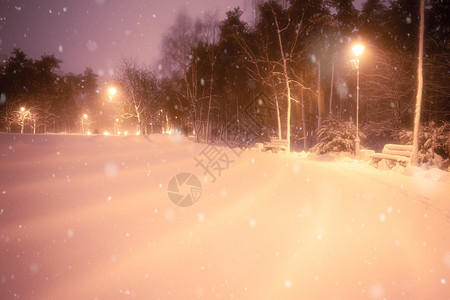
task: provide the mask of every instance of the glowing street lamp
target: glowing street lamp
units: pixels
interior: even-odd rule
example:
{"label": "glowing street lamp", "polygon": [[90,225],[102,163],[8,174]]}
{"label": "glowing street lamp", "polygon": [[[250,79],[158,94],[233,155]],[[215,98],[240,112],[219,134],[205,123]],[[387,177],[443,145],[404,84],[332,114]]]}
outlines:
{"label": "glowing street lamp", "polygon": [[109,89],[109,94],[112,95],[116,94],[117,92],[116,88],[112,87],[110,88]]}
{"label": "glowing street lamp", "polygon": [[24,124],[25,118],[28,114],[29,116],[30,111],[25,109],[25,107],[21,107],[20,109],[21,125],[21,134],[23,134],[24,128]]}
{"label": "glowing street lamp", "polygon": [[355,55],[358,57],[361,55],[364,50],[365,47],[363,45],[359,44],[355,45],[352,49]]}
{"label": "glowing street lamp", "polygon": [[82,130],[82,134],[84,134],[85,130],[84,127],[84,123],[86,119],[87,121],[88,116],[87,114],[83,114],[82,118],[81,119]]}
{"label": "glowing street lamp", "polygon": [[114,87],[110,87],[108,90],[110,102],[112,101],[112,97],[117,93],[117,89]]}
{"label": "glowing street lamp", "polygon": [[356,56],[356,60],[354,60],[356,66],[357,74],[357,95],[356,122],[356,137],[354,141],[355,145],[355,156],[357,157],[359,156],[360,148],[359,127],[359,93],[360,89],[359,85],[360,73],[359,66],[360,62],[359,58],[364,50],[364,46],[360,44],[356,44],[352,49],[354,53]]}

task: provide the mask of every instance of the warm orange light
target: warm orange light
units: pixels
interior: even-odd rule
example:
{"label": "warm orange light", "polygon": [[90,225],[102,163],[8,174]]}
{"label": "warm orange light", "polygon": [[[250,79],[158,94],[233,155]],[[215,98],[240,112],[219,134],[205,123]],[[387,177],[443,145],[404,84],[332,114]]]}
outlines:
{"label": "warm orange light", "polygon": [[363,45],[359,44],[358,44],[354,46],[353,47],[352,49],[354,53],[358,58],[361,55],[364,50],[365,47]]}
{"label": "warm orange light", "polygon": [[117,92],[116,88],[112,87],[108,89],[108,91],[111,96],[115,95]]}

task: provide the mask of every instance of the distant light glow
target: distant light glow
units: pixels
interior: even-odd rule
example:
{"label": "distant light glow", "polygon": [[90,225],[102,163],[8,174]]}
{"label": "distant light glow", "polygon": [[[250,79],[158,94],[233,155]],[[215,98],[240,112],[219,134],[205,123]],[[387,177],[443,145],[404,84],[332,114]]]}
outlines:
{"label": "distant light glow", "polygon": [[358,58],[361,55],[364,50],[365,47],[363,45],[359,44],[358,44],[354,46],[353,47],[352,49],[354,53]]}
{"label": "distant light glow", "polygon": [[109,136],[111,134],[107,131],[103,131],[105,132],[103,133],[105,136]]}
{"label": "distant light glow", "polygon": [[87,131],[87,135],[90,135],[93,134],[89,131]]}
{"label": "distant light glow", "polygon": [[138,131],[137,130],[136,135],[140,135],[141,133],[142,132]]}
{"label": "distant light glow", "polygon": [[25,111],[25,107],[21,107],[20,109],[22,112]]}
{"label": "distant light glow", "polygon": [[85,119],[87,119],[88,115],[87,117],[87,114],[84,114],[83,117]]}
{"label": "distant light glow", "polygon": [[111,96],[115,95],[117,92],[116,88],[112,87],[108,89],[108,91]]}

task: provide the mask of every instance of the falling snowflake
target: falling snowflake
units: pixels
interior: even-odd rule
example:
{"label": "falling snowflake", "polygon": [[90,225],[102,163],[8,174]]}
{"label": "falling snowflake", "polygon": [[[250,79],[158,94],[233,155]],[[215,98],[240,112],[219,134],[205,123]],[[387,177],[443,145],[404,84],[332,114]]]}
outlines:
{"label": "falling snowflake", "polygon": [[199,222],[203,222],[205,218],[205,215],[203,213],[199,213],[198,216],[198,220]]}
{"label": "falling snowflake", "polygon": [[380,284],[375,284],[370,288],[369,293],[369,295],[371,299],[382,299],[384,295],[384,287]]}
{"label": "falling snowflake", "polygon": [[39,265],[36,263],[32,263],[30,266],[30,272],[33,274],[37,274],[39,270]]}
{"label": "falling snowflake", "polygon": [[70,228],[67,230],[67,237],[69,238],[73,238],[74,234],[74,230]]}
{"label": "falling snowflake", "polygon": [[98,47],[96,42],[93,40],[88,40],[86,44],[87,49],[91,52],[93,52],[97,51]]}

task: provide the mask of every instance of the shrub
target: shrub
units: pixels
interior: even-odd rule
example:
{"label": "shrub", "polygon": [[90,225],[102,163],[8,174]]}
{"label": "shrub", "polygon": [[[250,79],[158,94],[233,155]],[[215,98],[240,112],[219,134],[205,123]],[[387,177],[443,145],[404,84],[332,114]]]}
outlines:
{"label": "shrub", "polygon": [[[354,140],[356,136],[356,127],[351,121],[347,121],[334,117],[330,117],[325,120],[320,128],[316,131],[318,140],[318,143],[311,148],[311,151],[315,152],[319,154],[324,154],[330,152],[354,152]],[[360,131],[359,134],[362,141],[367,137]]]}
{"label": "shrub", "polygon": [[[419,163],[422,165],[438,167],[442,169],[446,169],[449,167],[450,147],[450,122],[444,122],[439,123],[435,122],[429,122],[421,127],[419,135]],[[402,144],[412,144],[413,136],[413,132],[411,131],[401,130],[396,139]]]}

